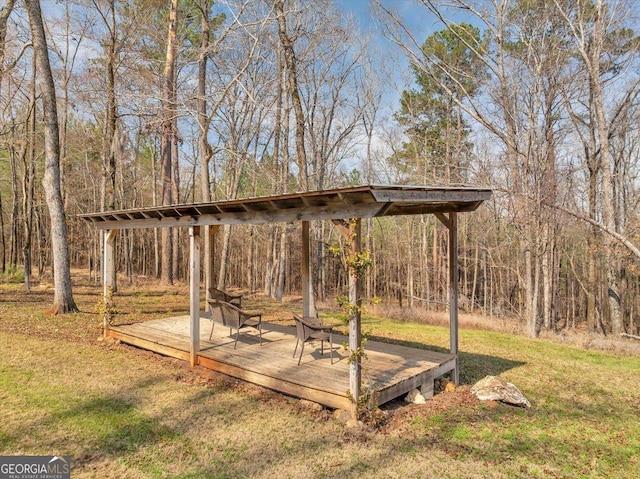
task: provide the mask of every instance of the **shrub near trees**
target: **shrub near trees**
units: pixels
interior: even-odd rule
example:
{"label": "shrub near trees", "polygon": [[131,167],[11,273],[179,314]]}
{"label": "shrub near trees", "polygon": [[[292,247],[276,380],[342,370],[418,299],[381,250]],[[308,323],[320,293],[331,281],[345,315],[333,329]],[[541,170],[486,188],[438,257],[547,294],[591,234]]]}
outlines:
{"label": "shrub near trees", "polygon": [[[638,333],[637,181],[638,169],[638,3],[485,1],[423,2],[422,11],[441,26],[421,38],[413,37],[406,21],[384,2],[372,1],[378,30],[365,31],[335,3],[283,0],[274,3],[233,0],[218,4],[209,0],[152,1],[76,0],[42,10],[55,98],[47,94],[41,44],[32,29],[37,0],[24,3],[8,1],[0,12],[0,107],[4,110],[0,124],[2,272],[24,268],[26,288],[53,267],[56,287],[63,285],[64,265],[85,268],[98,281],[101,240],[99,234],[73,216],[79,213],[181,202],[207,201],[367,183],[471,184],[496,188],[493,202],[460,219],[460,290],[463,309],[485,315],[518,318],[533,337],[543,330],[576,327],[607,334]],[[373,252],[373,263],[365,282],[365,295],[410,308],[443,309],[447,299],[446,230],[429,216],[414,218],[387,218],[363,222],[363,244]],[[205,273],[206,283],[261,291],[277,300],[300,289],[298,236],[290,225],[227,227],[217,234],[216,271]],[[117,241],[119,269],[131,282],[139,275],[184,280],[187,273],[185,232],[123,231]],[[314,290],[319,298],[337,297],[346,285],[346,273],[329,249],[343,241],[330,223],[312,223]],[[403,89],[390,119],[388,69],[397,51],[408,58],[412,85]],[[50,196],[37,186],[46,176],[49,185],[59,185],[66,232],[54,226],[60,217]],[[59,309],[74,310],[70,283]],[[66,260],[56,256],[66,234],[70,246]],[[52,153],[52,137],[58,138],[58,160]],[[58,133],[43,118],[58,119]],[[49,177],[57,161],[61,179]]]}

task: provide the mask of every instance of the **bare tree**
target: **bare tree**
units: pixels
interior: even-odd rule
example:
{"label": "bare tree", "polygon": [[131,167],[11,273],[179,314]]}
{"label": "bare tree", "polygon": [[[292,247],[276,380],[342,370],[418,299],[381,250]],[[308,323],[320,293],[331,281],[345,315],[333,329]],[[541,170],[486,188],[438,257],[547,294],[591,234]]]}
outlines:
{"label": "bare tree", "polygon": [[23,253],[24,275],[24,283],[26,292],[30,292],[32,271],[32,240],[34,213],[34,195],[36,168],[35,145],[36,121],[36,72],[35,65],[33,65],[30,91],[29,98],[29,113],[27,125],[28,150],[24,156],[23,173],[23,213],[24,217],[23,230]]}
{"label": "bare tree", "polygon": [[[176,78],[178,10],[178,0],[172,0],[169,15],[165,65],[163,78],[162,103],[161,161],[162,191],[162,205],[172,204],[174,200],[173,193],[173,171],[174,165],[173,150],[176,134],[177,111],[176,98],[177,93]],[[173,248],[178,246],[173,244],[173,238],[172,231],[168,228],[162,228],[161,237],[162,244],[161,263],[161,279],[164,284],[173,284]]]}
{"label": "bare tree", "polygon": [[16,0],[7,0],[4,5],[0,11],[0,69],[4,69],[5,51],[5,47],[7,32],[7,24],[10,16],[15,6]]}
{"label": "bare tree", "polygon": [[[584,6],[555,1],[555,6],[563,17],[572,40],[572,44],[584,67],[587,99],[582,101],[582,105],[586,104],[588,121],[579,120],[580,116],[572,105],[568,104],[573,119],[588,127],[588,133],[584,136],[587,155],[586,161],[592,174],[591,198],[600,198],[600,212],[604,229],[620,234],[620,220],[617,215],[614,175],[614,161],[611,143],[617,123],[639,95],[640,75],[625,75],[625,86],[613,107],[607,108],[607,97],[605,90],[615,77],[628,72],[638,51],[637,40],[624,28],[629,20],[629,13],[633,11],[632,5],[627,2],[612,4],[599,0],[590,5]],[[602,235],[603,243],[604,264],[606,275],[608,308],[613,335],[618,335],[624,331],[622,304],[620,296],[620,263],[613,248],[612,234]],[[596,211],[591,211],[591,217],[595,222]],[[600,194],[596,196],[596,189],[599,184]],[[617,85],[622,88],[622,81]]]}
{"label": "bare tree", "polygon": [[37,71],[39,75],[43,101],[45,144],[45,169],[43,182],[51,223],[51,234],[54,276],[54,303],[52,311],[55,314],[73,312],[78,311],[72,293],[67,235],[67,227],[60,185],[60,151],[58,119],[55,87],[49,59],[42,14],[39,0],[27,0],[27,4]]}
{"label": "bare tree", "polygon": [[[8,21],[16,3],[15,0],[8,0],[0,11],[0,93],[2,90],[2,85],[5,74],[5,61],[6,49],[7,27]],[[0,271],[4,274],[6,270],[6,241],[4,229],[4,221],[1,198],[0,201],[0,233],[2,237],[2,263]]]}
{"label": "bare tree", "polygon": [[286,16],[284,5],[284,0],[274,0],[274,7],[277,16],[279,37],[283,52],[287,74],[288,82],[288,94],[291,97],[296,120],[295,136],[298,170],[299,186],[302,191],[307,191],[309,187],[308,180],[307,162],[305,146],[305,116],[303,111],[299,87],[298,86],[298,75],[295,50],[294,49],[294,40],[290,35],[287,29]]}
{"label": "bare tree", "polygon": [[[200,177],[202,201],[207,202],[211,201],[209,166],[213,152],[208,140],[208,135],[211,118],[207,111],[207,96],[206,85],[208,61],[211,54],[210,49],[211,32],[210,23],[211,0],[203,0],[196,3],[201,15],[200,50],[198,56],[197,114],[198,132],[198,153],[200,157]],[[205,292],[213,287],[212,254],[213,237],[211,227],[207,225],[204,229],[204,268]]]}

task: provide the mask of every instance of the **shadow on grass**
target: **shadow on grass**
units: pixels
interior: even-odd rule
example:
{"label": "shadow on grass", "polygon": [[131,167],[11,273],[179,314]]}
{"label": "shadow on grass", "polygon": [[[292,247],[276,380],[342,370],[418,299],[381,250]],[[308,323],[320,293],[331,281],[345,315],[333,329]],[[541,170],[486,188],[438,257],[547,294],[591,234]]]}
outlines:
{"label": "shadow on grass", "polygon": [[[516,461],[520,463],[515,477],[626,477],[612,475],[620,466],[629,460],[630,450],[614,443],[604,435],[591,435],[588,441],[574,442],[577,438],[565,432],[559,423],[566,423],[571,419],[576,421],[569,424],[577,424],[589,417],[589,412],[573,411],[573,405],[565,403],[557,409],[543,410],[528,410],[506,406],[495,408],[478,407],[473,409],[449,411],[415,423],[413,428],[418,437],[415,447],[435,447],[454,459],[473,460],[492,468],[504,466],[505,462]],[[492,433],[479,436],[475,424],[481,424]]]}
{"label": "shadow on grass", "polygon": [[53,296],[53,292],[41,291],[31,291],[29,294],[21,290],[19,291],[8,291],[4,294],[0,295],[0,303],[15,303],[19,304],[30,303],[42,303],[51,302]]}
{"label": "shadow on grass", "polygon": [[[500,357],[474,353],[470,353],[463,351],[459,353],[460,384],[474,384],[481,379],[488,375],[499,375],[514,368],[526,365],[526,363],[521,361],[516,361]],[[430,345],[419,342],[388,338],[371,335],[368,339],[379,342],[399,345],[412,348],[438,352],[444,354],[449,354],[449,350],[438,346]]]}
{"label": "shadow on grass", "polygon": [[[575,477],[583,473],[583,466],[589,465],[590,477],[617,477],[611,473],[634,458],[631,446],[622,447],[620,438],[613,440],[613,425],[629,423],[630,413],[623,414],[607,401],[578,401],[573,397],[528,410],[504,407],[494,408],[457,408],[413,419],[403,437],[388,436],[383,442],[365,434],[347,433],[331,427],[324,428],[308,414],[300,414],[293,403],[284,403],[281,398],[271,402],[257,393],[229,392],[230,383],[214,384],[206,388],[184,384],[191,389],[187,396],[151,398],[155,392],[175,389],[164,385],[178,379],[170,374],[150,375],[127,384],[119,379],[124,387],[107,392],[93,389],[85,396],[82,391],[64,392],[62,400],[46,403],[43,416],[23,424],[15,430],[0,432],[0,446],[3,451],[22,449],[21,439],[34,433],[38,439],[37,446],[42,453],[71,447],[82,451],[72,459],[77,472],[99,477],[111,463],[130,468],[130,477],[296,477],[290,470],[283,472],[283,464],[309,464],[303,477],[356,477],[368,472],[374,477],[395,477],[395,468],[410,461],[424,461],[425,457],[448,458],[452,469],[447,477],[466,477],[473,466],[475,477]],[[498,366],[506,369],[524,364],[490,356],[462,353],[460,358],[463,375],[466,368],[471,376]],[[566,427],[612,428],[610,433],[598,435],[562,431]],[[393,341],[397,344],[447,353],[443,349],[408,341]],[[27,400],[43,401],[38,391],[25,390]],[[297,417],[288,421],[272,420],[281,413]],[[284,429],[298,424],[306,426],[293,433]],[[189,374],[186,366],[178,371],[181,376]],[[335,454],[341,447],[347,451],[342,455]],[[605,388],[593,391],[604,396]],[[498,467],[506,469],[501,474],[495,474]],[[466,467],[456,474],[459,463]],[[274,433],[283,437],[273,439]]]}
{"label": "shadow on grass", "polygon": [[154,297],[175,296],[179,296],[182,294],[178,291],[164,290],[140,290],[138,291],[119,291],[114,294],[118,297],[150,298]]}

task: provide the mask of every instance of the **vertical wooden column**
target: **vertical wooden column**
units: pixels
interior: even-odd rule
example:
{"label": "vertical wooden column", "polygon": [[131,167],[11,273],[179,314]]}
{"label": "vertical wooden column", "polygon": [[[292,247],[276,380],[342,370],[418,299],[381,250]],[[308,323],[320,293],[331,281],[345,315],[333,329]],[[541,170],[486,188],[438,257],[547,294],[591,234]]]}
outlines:
{"label": "vertical wooden column", "polygon": [[442,213],[435,213],[435,215],[448,230],[448,253],[449,275],[449,305],[450,327],[450,352],[455,355],[455,366],[451,374],[452,381],[457,385],[459,384],[458,331],[458,280],[459,274],[458,269],[457,212],[452,212],[447,216]]}
{"label": "vertical wooden column", "polygon": [[[114,285],[115,253],[115,240],[118,230],[111,230],[105,231],[103,236],[104,240],[103,251],[103,301],[106,307],[109,300],[109,297],[113,290]],[[107,316],[105,313],[104,317],[103,330],[103,334],[105,338],[108,336],[109,330],[109,324],[107,320]]]}
{"label": "vertical wooden column", "polygon": [[[361,278],[357,276],[353,270],[349,270],[349,302],[355,306],[353,315],[349,322],[349,345],[350,353],[361,350],[362,342],[361,327],[362,283]],[[355,401],[359,400],[361,392],[361,359],[360,355],[355,355],[355,359],[350,364],[349,369],[350,391]],[[354,223],[350,223],[349,231],[350,241],[350,254],[352,256],[361,252],[361,219],[357,218]]]}
{"label": "vertical wooden column", "polygon": [[309,221],[302,221],[302,247],[301,258],[302,262],[301,266],[302,282],[303,308],[303,315],[305,318],[310,316],[310,296],[311,292],[310,281],[311,280],[310,273],[310,225]]}
{"label": "vertical wooden column", "polygon": [[209,293],[209,289],[215,286],[215,241],[216,235],[221,225],[208,225],[204,227],[204,233],[203,237],[204,241],[204,261],[206,266],[204,269],[205,276],[204,278],[205,294],[206,300],[210,299]]}
{"label": "vertical wooden column", "polygon": [[[349,302],[353,307],[353,314],[349,320],[348,339],[349,353],[360,352],[362,344],[361,323],[362,289],[362,279],[351,269],[349,269]],[[361,233],[361,219],[359,218],[348,223],[340,220],[332,220],[338,230],[344,237],[348,246],[348,255],[352,257],[360,253],[362,248]],[[359,354],[355,354],[352,361],[349,365],[349,374],[350,392],[354,401],[358,401],[361,394],[361,358]],[[355,403],[352,411],[355,415]]]}
{"label": "vertical wooden column", "polygon": [[198,361],[198,355],[200,348],[200,252],[200,226],[194,226],[189,228],[190,242],[190,258],[189,262],[190,272],[190,363],[192,367],[197,365]]}
{"label": "vertical wooden column", "polygon": [[208,299],[208,289],[212,286],[213,282],[213,276],[212,272],[213,264],[212,258],[214,253],[212,248],[213,240],[212,242],[211,226],[205,225],[203,228],[203,232],[202,236],[204,245],[203,250],[204,248],[204,279],[203,277],[205,295],[206,295]]}
{"label": "vertical wooden column", "polygon": [[457,213],[451,212],[449,215],[449,273],[449,281],[450,285],[449,290],[450,340],[450,353],[456,355],[455,364],[455,368],[452,373],[452,380],[456,386],[459,384],[458,347],[458,253],[457,228]]}

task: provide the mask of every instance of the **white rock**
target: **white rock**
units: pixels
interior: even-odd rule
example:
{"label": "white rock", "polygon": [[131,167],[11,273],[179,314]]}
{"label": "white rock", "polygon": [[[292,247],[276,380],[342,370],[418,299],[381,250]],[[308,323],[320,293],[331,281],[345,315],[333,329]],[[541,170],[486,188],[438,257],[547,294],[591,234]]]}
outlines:
{"label": "white rock", "polygon": [[426,400],[424,396],[422,395],[418,389],[414,389],[409,392],[405,398],[405,402],[416,404],[426,404]]}
{"label": "white rock", "polygon": [[499,401],[527,408],[531,407],[531,404],[518,388],[513,384],[505,381],[498,377],[492,376],[487,376],[476,383],[471,389],[471,393],[475,395],[479,400],[488,401],[488,400]]}

